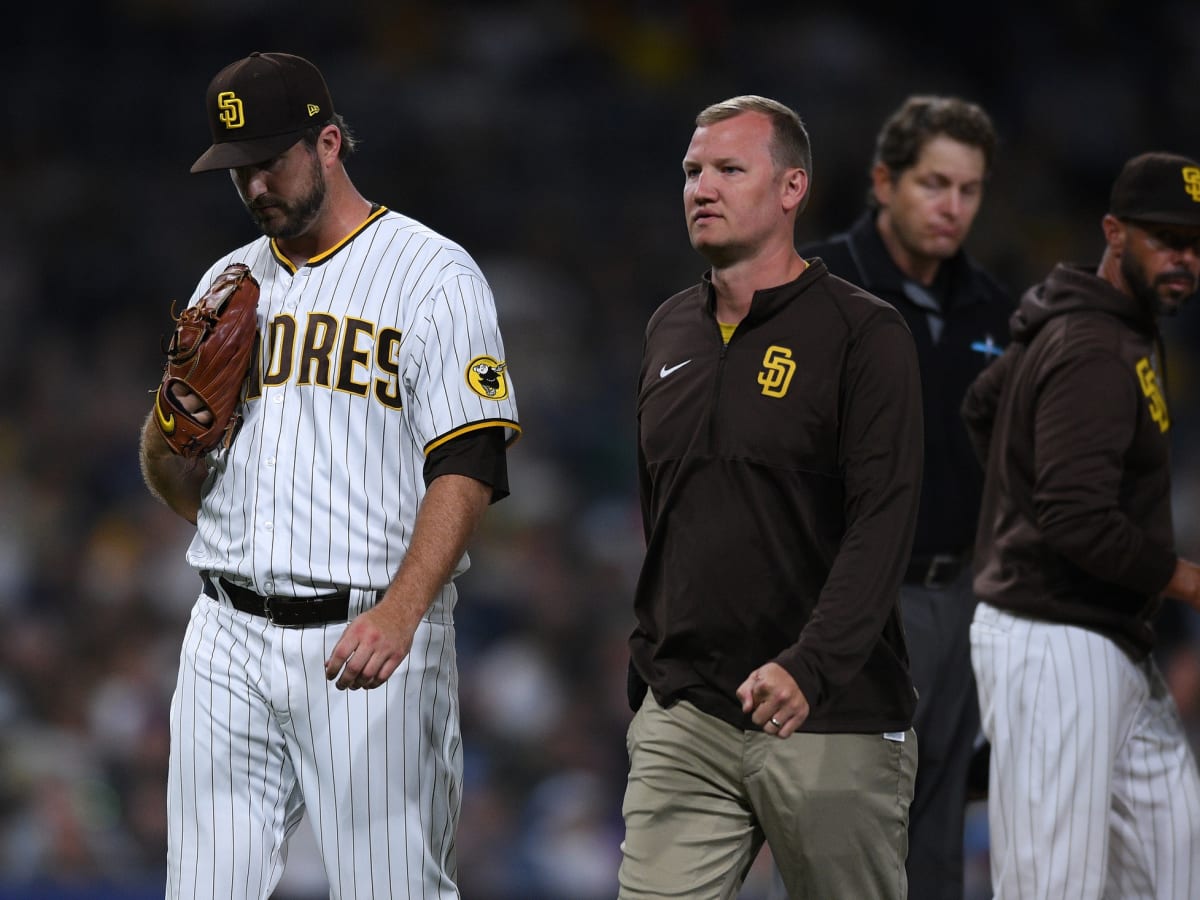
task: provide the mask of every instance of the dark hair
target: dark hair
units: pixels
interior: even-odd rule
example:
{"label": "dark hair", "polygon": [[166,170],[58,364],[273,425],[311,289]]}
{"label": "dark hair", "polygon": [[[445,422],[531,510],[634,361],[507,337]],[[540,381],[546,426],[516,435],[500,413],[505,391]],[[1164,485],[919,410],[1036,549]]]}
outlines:
{"label": "dark hair", "polygon": [[[909,97],[885,122],[878,135],[872,167],[882,162],[895,179],[916,164],[922,150],[929,141],[943,135],[968,146],[980,148],[984,156],[985,177],[990,174],[997,142],[997,137],[990,117],[979,105],[956,97],[915,95]],[[868,203],[876,205],[873,192],[868,189]]]}
{"label": "dark hair", "polygon": [[746,112],[758,112],[767,116],[772,124],[772,136],[770,146],[772,160],[778,168],[801,168],[811,177],[812,162],[809,136],[801,118],[796,112],[779,102],[756,95],[742,95],[711,105],[699,113],[695,121],[696,126],[706,126],[729,119]]}
{"label": "dark hair", "polygon": [[339,160],[345,160],[357,149],[358,139],[340,114],[335,112],[331,117],[322,124],[309,127],[304,131],[302,138],[310,149],[315,148],[320,133],[327,125],[335,125],[341,133],[342,139],[339,155]]}

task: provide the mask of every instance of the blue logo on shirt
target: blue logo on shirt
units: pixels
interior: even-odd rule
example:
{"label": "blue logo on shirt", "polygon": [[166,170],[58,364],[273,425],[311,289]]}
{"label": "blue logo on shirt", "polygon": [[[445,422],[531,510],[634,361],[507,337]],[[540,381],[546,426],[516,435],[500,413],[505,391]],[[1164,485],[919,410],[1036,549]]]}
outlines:
{"label": "blue logo on shirt", "polygon": [[994,356],[998,357],[1002,355],[1004,351],[1003,347],[997,344],[989,333],[983,341],[975,341],[970,345],[972,350],[983,354],[985,358]]}

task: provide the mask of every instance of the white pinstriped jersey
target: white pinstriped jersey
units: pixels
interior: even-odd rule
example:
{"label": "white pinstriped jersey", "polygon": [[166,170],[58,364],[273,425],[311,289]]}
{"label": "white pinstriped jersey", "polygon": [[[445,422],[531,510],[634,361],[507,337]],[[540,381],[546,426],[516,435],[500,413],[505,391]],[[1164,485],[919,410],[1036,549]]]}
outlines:
{"label": "white pinstriped jersey", "polygon": [[[465,249],[407,216],[380,207],[348,238],[296,270],[264,236],[222,258],[203,276],[190,302],[194,303],[229,262],[245,261],[260,284],[259,319],[260,345],[240,410],[244,422],[228,450],[214,451],[188,561],[199,570],[217,573],[258,593],[302,597],[329,593],[331,588],[384,589],[405,555],[424,491],[423,467],[427,453],[454,437],[478,428],[501,425],[510,443],[519,434],[515,397],[508,376],[491,288]],[[465,555],[454,574],[470,565]]]}

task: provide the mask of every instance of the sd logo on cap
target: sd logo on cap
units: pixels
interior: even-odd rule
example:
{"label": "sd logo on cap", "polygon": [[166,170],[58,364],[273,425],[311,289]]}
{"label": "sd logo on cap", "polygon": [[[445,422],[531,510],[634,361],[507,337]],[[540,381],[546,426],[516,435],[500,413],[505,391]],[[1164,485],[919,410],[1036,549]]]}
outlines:
{"label": "sd logo on cap", "polygon": [[1109,212],[1120,219],[1140,222],[1190,226],[1200,226],[1200,163],[1187,157],[1163,152],[1148,152],[1130,159],[1124,166],[1112,188]]}
{"label": "sd logo on cap", "polygon": [[190,167],[193,173],[261,163],[288,149],[311,127],[327,123],[334,115],[333,103],[322,74],[310,61],[292,54],[255,52],[221,70],[209,84],[205,103],[214,144]]}

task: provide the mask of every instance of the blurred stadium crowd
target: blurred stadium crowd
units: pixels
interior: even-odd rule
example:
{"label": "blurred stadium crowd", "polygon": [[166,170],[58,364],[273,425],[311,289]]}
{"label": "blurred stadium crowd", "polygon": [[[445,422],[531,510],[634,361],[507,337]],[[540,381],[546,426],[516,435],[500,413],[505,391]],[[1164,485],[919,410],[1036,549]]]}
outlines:
{"label": "blurred stadium crowd", "polygon": [[[26,6],[5,16],[3,70],[10,137],[0,149],[0,183],[11,213],[0,220],[0,376],[0,689],[0,898],[136,898],[162,896],[169,703],[186,616],[200,585],[182,557],[192,529],[153,501],[140,482],[135,442],[161,368],[171,300],[183,301],[212,259],[255,233],[222,175],[188,176],[187,167],[208,142],[201,104],[208,79],[224,64],[257,49],[306,54],[324,70],[336,103],[363,142],[348,170],[367,197],[415,216],[467,246],[494,285],[525,434],[511,455],[512,497],[490,510],[461,584],[458,623],[467,783],[458,849],[464,896],[477,900],[597,900],[614,897],[625,771],[625,644],[642,541],[634,472],[634,388],[643,324],[657,303],[698,278],[704,265],[688,246],[681,212],[679,163],[699,108],[737,93],[765,93],[796,107],[814,139],[814,187],[801,238],[815,238],[850,224],[860,210],[874,134],[883,117],[910,92],[959,93],[990,109],[1002,138],[999,162],[969,249],[1018,293],[1060,259],[1098,259],[1108,186],[1124,158],[1150,148],[1200,155],[1200,33],[1188,2],[1013,4],[964,11],[962,4],[759,4],[632,2],[415,3],[368,0],[304,9],[276,0],[128,0]],[[1179,549],[1200,558],[1200,308],[1169,322]],[[1161,621],[1163,667],[1200,746],[1200,632],[1194,617],[1171,611]],[[322,876],[301,832],[279,898],[302,900],[324,895]],[[986,826],[976,814],[968,832],[971,896],[986,896]],[[764,880],[754,871],[743,896],[760,897]]]}

